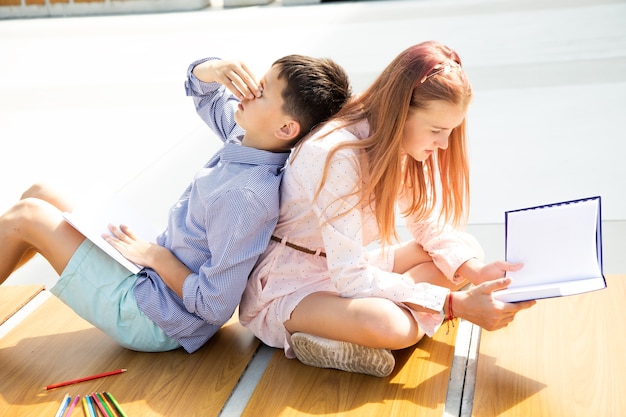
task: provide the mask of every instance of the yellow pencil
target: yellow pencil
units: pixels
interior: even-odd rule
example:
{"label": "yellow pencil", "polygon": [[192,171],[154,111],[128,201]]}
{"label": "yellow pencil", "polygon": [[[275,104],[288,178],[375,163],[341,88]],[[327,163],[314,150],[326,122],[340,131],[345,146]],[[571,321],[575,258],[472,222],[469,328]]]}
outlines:
{"label": "yellow pencil", "polygon": [[94,417],[87,402],[87,398],[86,396],[82,398],[82,403],[84,412],[86,417]]}

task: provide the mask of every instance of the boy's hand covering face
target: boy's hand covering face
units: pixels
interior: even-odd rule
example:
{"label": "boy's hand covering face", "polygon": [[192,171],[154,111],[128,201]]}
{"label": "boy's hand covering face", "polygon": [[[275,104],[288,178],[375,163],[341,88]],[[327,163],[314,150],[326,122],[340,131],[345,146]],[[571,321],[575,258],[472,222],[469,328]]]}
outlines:
{"label": "boy's hand covering face", "polygon": [[232,93],[240,99],[246,98],[250,99],[262,97],[262,88],[259,82],[254,75],[243,62],[236,60],[220,60],[218,61],[211,61],[214,80],[220,83],[230,90]]}

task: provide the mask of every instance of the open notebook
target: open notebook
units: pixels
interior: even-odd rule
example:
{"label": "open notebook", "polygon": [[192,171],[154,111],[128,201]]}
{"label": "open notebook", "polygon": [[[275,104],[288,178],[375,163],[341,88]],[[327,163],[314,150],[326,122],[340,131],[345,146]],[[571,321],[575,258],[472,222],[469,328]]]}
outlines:
{"label": "open notebook", "polygon": [[63,213],[64,219],[88,239],[131,272],[136,274],[141,270],[141,266],[131,262],[102,238],[102,234],[109,234],[108,225],[113,224],[118,226],[122,224],[129,226],[136,236],[148,241],[154,242],[160,231],[152,224],[137,210],[115,197],[107,197],[107,199],[86,201],[77,205],[73,211]]}
{"label": "open notebook", "polygon": [[522,262],[525,266],[519,271],[507,272],[507,276],[512,278],[512,283],[507,289],[494,292],[493,296],[499,300],[510,302],[572,295],[606,288],[606,281],[603,274],[602,259],[601,200],[599,196],[515,210],[505,212],[505,259],[510,262]]}

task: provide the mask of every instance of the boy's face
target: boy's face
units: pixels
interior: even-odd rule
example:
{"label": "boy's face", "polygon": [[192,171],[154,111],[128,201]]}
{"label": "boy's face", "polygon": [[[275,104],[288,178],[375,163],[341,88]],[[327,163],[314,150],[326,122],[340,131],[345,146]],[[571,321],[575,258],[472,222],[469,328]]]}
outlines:
{"label": "boy's face", "polygon": [[245,98],[241,101],[235,114],[235,121],[246,131],[243,142],[244,145],[262,149],[270,150],[275,147],[276,139],[274,133],[281,128],[290,117],[285,114],[282,109],[284,101],[282,97],[282,92],[286,85],[286,81],[278,78],[278,67],[272,66],[262,79],[260,83],[263,90],[262,96],[258,98],[250,99]]}

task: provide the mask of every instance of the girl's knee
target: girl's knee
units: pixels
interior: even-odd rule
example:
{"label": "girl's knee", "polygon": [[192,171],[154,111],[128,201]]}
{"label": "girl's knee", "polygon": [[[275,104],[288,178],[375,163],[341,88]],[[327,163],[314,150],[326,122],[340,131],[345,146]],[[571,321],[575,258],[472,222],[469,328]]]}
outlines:
{"label": "girl's knee", "polygon": [[372,316],[361,318],[365,324],[370,335],[371,340],[375,341],[378,346],[394,350],[406,348],[414,345],[422,338],[424,334],[410,313],[394,304],[388,309],[382,309]]}
{"label": "girl's knee", "polygon": [[430,261],[432,262],[427,262],[420,265],[416,267],[420,274],[431,277],[432,280],[445,280],[447,279],[440,269],[436,266],[434,262]]}

